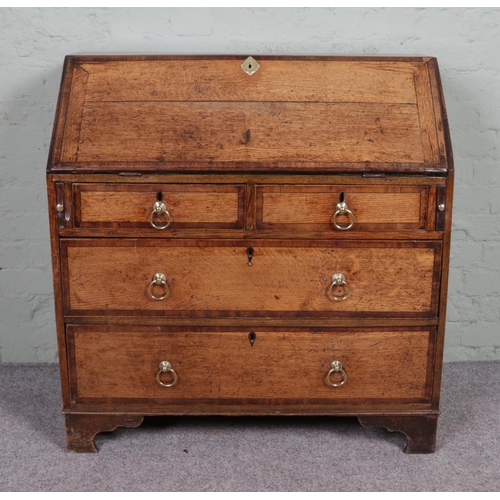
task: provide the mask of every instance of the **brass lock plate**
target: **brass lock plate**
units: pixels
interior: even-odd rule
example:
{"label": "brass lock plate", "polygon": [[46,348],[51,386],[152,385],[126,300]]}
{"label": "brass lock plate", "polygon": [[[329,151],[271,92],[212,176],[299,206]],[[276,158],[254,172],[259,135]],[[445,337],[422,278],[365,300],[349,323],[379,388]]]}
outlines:
{"label": "brass lock plate", "polygon": [[252,75],[260,68],[260,64],[252,57],[248,57],[241,65],[241,67],[245,73],[246,73],[250,76]]}

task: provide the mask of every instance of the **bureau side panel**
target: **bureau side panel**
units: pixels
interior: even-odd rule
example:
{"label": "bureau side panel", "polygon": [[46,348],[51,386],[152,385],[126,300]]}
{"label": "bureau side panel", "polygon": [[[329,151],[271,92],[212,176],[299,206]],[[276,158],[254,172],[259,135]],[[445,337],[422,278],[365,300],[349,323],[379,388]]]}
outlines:
{"label": "bureau side panel", "polygon": [[444,217],[439,218],[444,227],[443,246],[443,270],[440,277],[439,316],[439,321],[436,344],[433,395],[433,409],[438,410],[439,406],[444,348],[448,294],[450,252],[452,225],[452,215],[454,191],[454,162],[450,132],[443,90],[437,60],[433,59],[429,65],[429,70],[437,130],[439,130],[440,149],[444,149],[449,171],[446,186],[444,200],[438,199],[436,204],[444,204]]}
{"label": "bureau side panel", "polygon": [[63,201],[63,194],[57,191],[57,185],[53,180],[52,176],[48,175],[46,180],[47,184],[47,192],[49,213],[50,235],[50,241],[52,261],[53,288],[54,292],[55,320],[58,349],[59,366],[61,378],[61,384],[63,403],[65,408],[69,407],[70,399],[69,378],[65,329],[63,314],[63,280],[61,266],[61,260],[58,229],[59,224],[64,224],[64,212],[60,213],[56,211],[56,206]]}

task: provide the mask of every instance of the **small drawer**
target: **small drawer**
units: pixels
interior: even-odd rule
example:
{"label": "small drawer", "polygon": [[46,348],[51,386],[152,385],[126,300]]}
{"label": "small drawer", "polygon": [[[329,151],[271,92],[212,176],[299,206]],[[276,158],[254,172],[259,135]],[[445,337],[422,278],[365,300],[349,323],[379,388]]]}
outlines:
{"label": "small drawer", "polygon": [[441,241],[406,242],[382,241],[359,242],[353,241],[285,241],[191,240],[103,239],[83,239],[61,240],[62,251],[66,314],[104,314],[188,316],[232,316],[274,317],[289,313],[297,317],[325,317],[350,316],[354,313],[363,316],[436,317],[441,253]]}
{"label": "small drawer", "polygon": [[428,212],[430,194],[435,195],[435,187],[426,185],[370,185],[366,186],[354,185],[262,185],[256,187],[256,228],[274,230],[292,229],[299,230],[344,231],[361,231],[434,230],[434,221]]}
{"label": "small drawer", "polygon": [[221,328],[69,325],[67,329],[72,397],[74,403],[148,403],[152,405],[193,403],[202,404],[291,402],[326,403],[335,402],[365,404],[381,402],[406,403],[423,403],[429,401],[435,328],[403,327],[398,328],[299,329],[274,328],[250,329]]}
{"label": "small drawer", "polygon": [[154,231],[160,229],[170,230],[175,229],[242,229],[244,224],[245,185],[195,184],[90,184],[74,184],[73,189],[75,204],[75,228],[142,228]]}

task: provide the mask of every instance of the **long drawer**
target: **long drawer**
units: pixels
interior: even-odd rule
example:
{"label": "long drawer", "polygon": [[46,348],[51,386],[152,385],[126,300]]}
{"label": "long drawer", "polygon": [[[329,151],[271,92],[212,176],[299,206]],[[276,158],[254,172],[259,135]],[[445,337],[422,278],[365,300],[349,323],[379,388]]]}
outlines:
{"label": "long drawer", "polygon": [[64,284],[66,290],[64,306],[66,315],[94,314],[233,316],[280,316],[284,313],[306,317],[344,315],[408,317],[435,317],[437,313],[441,254],[441,241],[404,242],[375,241],[365,242],[343,241],[248,241],[180,240],[172,241],[154,240],[70,239],[61,241]]}
{"label": "long drawer", "polygon": [[435,328],[401,327],[397,329],[298,329],[275,328],[249,329],[127,326],[67,325],[67,337],[69,349],[72,399],[75,403],[139,402],[154,405],[196,402],[221,404],[240,402],[265,404],[270,402],[307,403],[349,402],[355,404],[380,402],[409,403],[423,403],[429,401]]}

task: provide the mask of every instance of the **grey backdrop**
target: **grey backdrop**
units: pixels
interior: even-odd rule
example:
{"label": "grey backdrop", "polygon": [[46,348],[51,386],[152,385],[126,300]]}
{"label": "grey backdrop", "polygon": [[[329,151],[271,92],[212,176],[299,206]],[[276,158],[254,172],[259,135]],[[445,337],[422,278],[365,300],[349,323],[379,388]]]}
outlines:
{"label": "grey backdrop", "polygon": [[500,359],[500,270],[500,177],[497,165],[500,159],[500,9],[403,9],[399,8],[355,9],[200,9],[0,9],[0,216],[0,362],[56,362],[56,344],[45,179],[45,169],[63,60],[65,54],[92,52],[203,53],[255,55],[264,54],[383,54],[436,56],[440,65],[455,155],[456,181],[448,319],[445,360]]}

